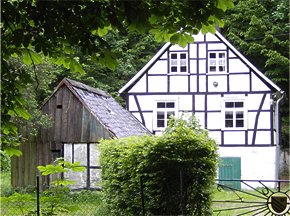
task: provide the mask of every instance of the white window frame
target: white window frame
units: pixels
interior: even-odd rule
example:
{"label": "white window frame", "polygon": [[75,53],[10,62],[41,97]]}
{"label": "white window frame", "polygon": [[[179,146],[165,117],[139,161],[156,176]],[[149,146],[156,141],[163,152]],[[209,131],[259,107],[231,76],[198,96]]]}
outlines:
{"label": "white window frame", "polygon": [[[168,125],[169,116],[167,115],[169,111],[170,112],[174,112],[174,117],[178,117],[178,107],[177,100],[156,100],[155,103],[155,108],[153,114],[153,129],[156,130],[165,130],[165,129]],[[157,122],[158,120],[158,112],[164,112],[164,127],[160,127]],[[173,108],[169,108],[165,106],[164,108],[158,107],[158,103],[163,103],[167,104],[170,103],[174,103],[174,107]]]}
{"label": "white window frame", "polygon": [[[188,65],[188,53],[186,52],[170,52],[169,55],[170,69],[169,67],[170,73],[171,74],[187,74],[189,72]],[[172,55],[176,55],[177,58],[176,59],[172,59]],[[181,71],[181,67],[185,67],[186,69],[185,71]],[[172,67],[176,67],[176,71],[172,71]],[[183,58],[182,60],[182,55],[185,55],[185,59]]]}
{"label": "white window frame", "polygon": [[[225,130],[243,130],[247,129],[247,121],[248,115],[246,107],[247,107],[246,100],[244,99],[232,99],[228,98],[230,99],[224,99],[222,103],[222,113],[223,127],[221,127]],[[232,120],[233,126],[231,127],[226,126],[226,119],[227,121],[226,114],[228,112],[232,112]],[[237,127],[237,120],[241,120],[242,119],[243,121],[243,126],[241,127]],[[226,103],[233,103],[233,107],[226,107]],[[237,116],[238,112],[242,112],[243,114],[243,118]],[[243,103],[243,106],[241,107],[238,106],[239,101]]]}
{"label": "white window frame", "polygon": [[[208,73],[226,73],[227,71],[227,55],[226,51],[209,51],[208,54]],[[215,54],[215,58],[213,58],[212,59],[211,54]],[[224,57],[220,57],[220,54],[224,54]],[[220,67],[223,67],[223,70],[220,70]],[[215,70],[211,70],[211,68],[215,68]]]}

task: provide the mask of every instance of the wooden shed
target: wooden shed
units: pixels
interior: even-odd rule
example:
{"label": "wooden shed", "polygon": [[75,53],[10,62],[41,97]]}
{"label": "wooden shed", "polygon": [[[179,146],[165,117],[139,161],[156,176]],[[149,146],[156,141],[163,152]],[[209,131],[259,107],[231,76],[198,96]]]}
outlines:
{"label": "wooden shed", "polygon": [[[59,84],[55,90],[42,107],[42,113],[50,115],[52,122],[52,126],[48,128],[41,128],[36,146],[35,169],[37,165],[45,165],[51,163],[58,157],[62,157],[72,162],[79,161],[86,167],[86,171],[77,175],[73,174],[65,174],[78,181],[76,188],[89,188],[94,187],[93,183],[98,182],[100,175],[100,167],[98,163],[98,153],[97,144],[100,139],[106,139],[126,137],[136,135],[151,134],[148,130],[132,115],[114,100],[114,98],[107,93],[103,91],[73,80],[65,78]],[[12,176],[12,180],[13,186],[27,186],[30,182],[18,181],[14,178],[18,179],[28,172],[35,177],[36,170],[31,169],[19,171],[17,175]],[[17,159],[16,166],[22,164],[27,156],[27,152],[25,151],[22,158]],[[42,178],[42,184],[49,184],[49,178]],[[34,154],[30,152],[31,156],[32,159]]]}

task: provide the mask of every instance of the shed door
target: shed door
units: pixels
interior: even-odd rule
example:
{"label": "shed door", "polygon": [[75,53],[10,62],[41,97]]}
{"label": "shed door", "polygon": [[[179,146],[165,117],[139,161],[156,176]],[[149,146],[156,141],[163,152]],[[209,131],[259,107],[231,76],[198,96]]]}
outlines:
{"label": "shed door", "polygon": [[[220,180],[224,179],[228,179],[233,180],[231,179],[240,180],[241,178],[241,158],[239,157],[222,157],[221,159],[220,157],[219,172],[219,178]],[[220,181],[221,184],[238,189],[241,189],[241,185],[240,181]]]}

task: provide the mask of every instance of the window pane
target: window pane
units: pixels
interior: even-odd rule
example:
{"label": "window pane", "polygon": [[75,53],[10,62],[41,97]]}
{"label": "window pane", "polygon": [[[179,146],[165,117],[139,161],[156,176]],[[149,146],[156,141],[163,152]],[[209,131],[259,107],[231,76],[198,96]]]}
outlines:
{"label": "window pane", "polygon": [[182,59],[186,59],[186,54],[180,54],[180,58]]}
{"label": "window pane", "polygon": [[177,54],[175,53],[173,54],[171,54],[171,59],[177,59]]}
{"label": "window pane", "polygon": [[233,112],[226,112],[225,115],[225,119],[233,119]]}
{"label": "window pane", "polygon": [[157,108],[165,108],[165,102],[157,102]]}
{"label": "window pane", "polygon": [[171,67],[171,72],[177,72],[177,67]]}
{"label": "window pane", "polygon": [[165,125],[164,124],[164,120],[157,120],[157,127],[164,127]]}
{"label": "window pane", "polygon": [[243,102],[235,102],[235,107],[243,107]]}
{"label": "window pane", "polygon": [[223,66],[219,66],[219,71],[223,71],[221,72],[225,71],[225,67]]}
{"label": "window pane", "polygon": [[167,112],[167,119],[171,118],[169,117],[173,115],[174,117],[175,113],[174,111],[169,111],[171,112]]}
{"label": "window pane", "polygon": [[221,66],[225,65],[225,60],[219,60],[219,65]]}
{"label": "window pane", "polygon": [[216,67],[214,66],[210,66],[210,71],[216,71]]}
{"label": "window pane", "polygon": [[180,72],[186,72],[187,71],[187,67],[186,66],[182,66],[181,68],[180,66]]}
{"label": "window pane", "polygon": [[225,53],[219,53],[219,58],[225,58]]}
{"label": "window pane", "polygon": [[157,119],[164,119],[165,115],[164,116],[164,112],[157,112]]}
{"label": "window pane", "polygon": [[244,121],[242,120],[236,120],[236,127],[244,127]]}
{"label": "window pane", "polygon": [[166,104],[166,108],[174,108],[175,106],[174,102],[167,102]]}
{"label": "window pane", "polygon": [[228,108],[233,108],[234,106],[234,102],[225,102],[225,107]]}
{"label": "window pane", "polygon": [[180,63],[181,66],[186,66],[187,65],[187,61],[185,60],[181,60]]}
{"label": "window pane", "polygon": [[225,123],[225,127],[233,127],[233,120],[226,120]]}
{"label": "window pane", "polygon": [[216,60],[210,60],[210,65],[216,65]]}
{"label": "window pane", "polygon": [[210,53],[210,58],[216,58],[216,53]]}
{"label": "window pane", "polygon": [[236,118],[239,119],[243,119],[243,112],[242,111],[238,111],[237,113],[236,111]]}

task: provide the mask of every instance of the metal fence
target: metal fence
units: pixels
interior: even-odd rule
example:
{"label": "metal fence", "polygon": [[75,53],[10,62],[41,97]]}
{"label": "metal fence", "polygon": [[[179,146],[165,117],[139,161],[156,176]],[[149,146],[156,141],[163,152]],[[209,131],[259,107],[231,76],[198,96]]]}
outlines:
{"label": "metal fence", "polygon": [[214,195],[213,204],[213,209],[214,215],[230,216],[241,215],[270,215],[268,216],[277,215],[290,215],[290,195],[289,180],[232,180],[218,179],[217,182],[217,189]]}

